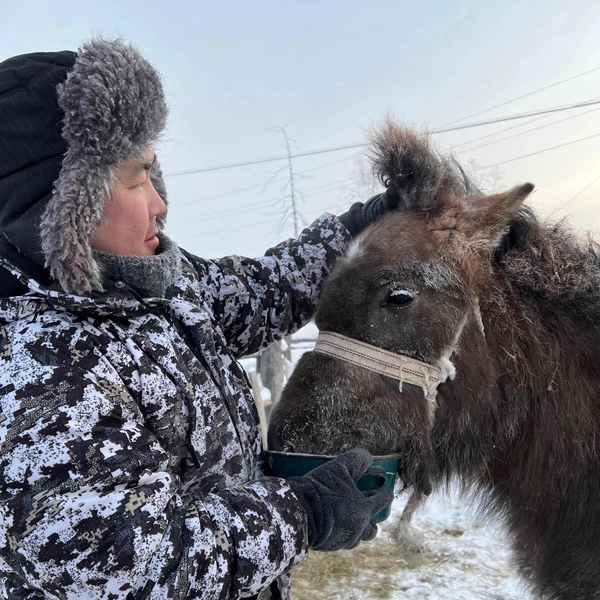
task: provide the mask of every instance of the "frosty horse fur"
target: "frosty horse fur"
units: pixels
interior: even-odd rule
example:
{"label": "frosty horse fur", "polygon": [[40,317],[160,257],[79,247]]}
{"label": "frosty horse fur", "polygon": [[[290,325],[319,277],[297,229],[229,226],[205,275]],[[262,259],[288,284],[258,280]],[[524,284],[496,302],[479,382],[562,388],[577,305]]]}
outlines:
{"label": "frosty horse fur", "polygon": [[422,494],[456,476],[491,517],[502,517],[510,531],[515,558],[522,573],[540,597],[556,600],[586,600],[600,597],[600,267],[594,243],[580,240],[563,224],[544,224],[522,203],[534,187],[529,183],[500,194],[484,197],[474,191],[456,167],[433,150],[427,140],[389,121],[374,138],[375,166],[381,179],[402,194],[402,210],[388,215],[368,229],[336,265],[323,290],[315,318],[318,329],[332,331],[445,368],[449,378],[439,386],[434,426],[429,426],[423,390],[385,377],[316,352],[306,353],[299,362],[270,420],[269,448],[300,452],[333,453],[359,445],[376,454],[398,453],[401,458],[400,476]]}

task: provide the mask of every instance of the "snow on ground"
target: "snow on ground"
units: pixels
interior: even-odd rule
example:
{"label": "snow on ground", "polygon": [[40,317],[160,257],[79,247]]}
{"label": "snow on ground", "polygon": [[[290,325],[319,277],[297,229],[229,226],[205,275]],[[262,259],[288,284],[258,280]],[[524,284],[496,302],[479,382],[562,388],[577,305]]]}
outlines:
{"label": "snow on ground", "polygon": [[424,551],[408,561],[398,554],[388,532],[394,520],[399,518],[403,505],[402,498],[395,502],[390,519],[381,525],[377,538],[371,542],[362,544],[354,550],[331,553],[312,552],[307,561],[294,570],[292,600],[314,600],[318,599],[339,600],[528,600],[533,599],[511,563],[509,546],[501,528],[479,521],[462,503],[457,493],[433,494],[413,519],[413,526],[424,535]]}

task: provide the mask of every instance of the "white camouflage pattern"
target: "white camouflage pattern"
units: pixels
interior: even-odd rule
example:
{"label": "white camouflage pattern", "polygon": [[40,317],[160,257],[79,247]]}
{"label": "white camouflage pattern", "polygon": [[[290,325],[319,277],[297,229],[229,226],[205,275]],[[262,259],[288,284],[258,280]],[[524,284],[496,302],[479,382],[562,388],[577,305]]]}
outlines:
{"label": "white camouflage pattern", "polygon": [[230,257],[211,262],[183,253],[182,274],[165,299],[142,300],[126,287],[85,298],[45,289],[10,265],[3,264],[32,290],[24,296],[0,300],[0,597],[12,599],[162,599],[289,598],[288,571],[307,556],[306,516],[284,480],[262,477],[262,449],[258,416],[245,375],[236,360],[303,326],[311,316],[324,279],[350,236],[338,219],[325,215],[297,239],[285,242],[257,260]]}

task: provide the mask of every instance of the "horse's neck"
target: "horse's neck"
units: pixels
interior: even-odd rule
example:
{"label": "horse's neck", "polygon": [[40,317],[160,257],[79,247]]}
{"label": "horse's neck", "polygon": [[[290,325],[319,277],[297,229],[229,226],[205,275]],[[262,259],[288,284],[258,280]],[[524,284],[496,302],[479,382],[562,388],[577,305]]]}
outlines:
{"label": "horse's neck", "polygon": [[460,455],[460,444],[478,448],[471,456],[459,457],[458,462],[471,460],[475,462],[517,464],[541,463],[546,459],[535,449],[544,445],[543,439],[560,440],[566,451],[589,457],[596,450],[586,447],[579,432],[593,428],[600,436],[600,412],[597,407],[597,399],[600,395],[600,328],[553,308],[509,296],[502,304],[496,297],[491,303],[480,299],[481,323],[471,318],[462,335],[460,349],[455,358],[457,377],[452,386],[453,396],[447,398],[453,408],[442,412],[447,420],[443,427],[455,440],[450,442]]}

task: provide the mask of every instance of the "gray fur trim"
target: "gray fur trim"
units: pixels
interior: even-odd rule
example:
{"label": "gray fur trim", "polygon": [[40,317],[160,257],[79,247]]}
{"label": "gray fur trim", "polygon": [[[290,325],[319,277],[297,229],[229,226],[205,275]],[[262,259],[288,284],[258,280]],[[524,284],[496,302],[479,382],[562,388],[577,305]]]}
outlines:
{"label": "gray fur trim", "polygon": [[[41,239],[47,267],[53,277],[67,292],[85,295],[92,290],[102,290],[99,268],[92,254],[90,240],[103,215],[104,203],[112,187],[115,170],[118,164],[137,155],[157,142],[166,122],[168,112],[159,74],[135,48],[118,40],[95,39],[81,46],[74,66],[63,83],[57,87],[59,105],[65,114],[62,134],[68,146],[52,197],[46,209],[41,226]],[[165,199],[165,189],[159,169],[151,177],[158,193]]]}
{"label": "gray fur trim", "polygon": [[176,280],[181,273],[181,254],[178,246],[167,237],[160,234],[160,248],[156,255],[144,257],[119,255],[96,250],[92,251],[93,256],[100,268],[104,285],[109,281],[116,281],[120,280],[125,282],[144,298],[149,298],[153,297],[164,298],[167,290]]}

